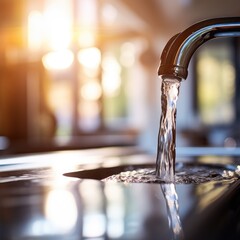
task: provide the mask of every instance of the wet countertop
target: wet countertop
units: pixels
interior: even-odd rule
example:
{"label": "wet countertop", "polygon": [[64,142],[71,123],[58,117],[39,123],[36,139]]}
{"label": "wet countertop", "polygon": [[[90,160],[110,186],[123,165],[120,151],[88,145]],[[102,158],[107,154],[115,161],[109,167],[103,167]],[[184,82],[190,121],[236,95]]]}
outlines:
{"label": "wet countertop", "polygon": [[[134,148],[105,148],[89,150],[54,152],[50,153],[1,158],[0,163],[0,239],[6,240],[39,239],[69,240],[82,239],[152,239],[240,239],[240,230],[239,226],[240,214],[240,196],[239,181],[210,182],[202,184],[142,184],[104,183],[100,181],[89,179],[82,179],[64,176],[63,174],[85,169],[106,168],[120,164],[147,164],[154,163],[154,157]],[[203,161],[231,161],[238,162],[237,153],[232,157],[227,157],[223,156],[206,156]],[[184,158],[184,150],[179,159],[193,159],[191,154]],[[169,195],[169,190],[175,194]]]}

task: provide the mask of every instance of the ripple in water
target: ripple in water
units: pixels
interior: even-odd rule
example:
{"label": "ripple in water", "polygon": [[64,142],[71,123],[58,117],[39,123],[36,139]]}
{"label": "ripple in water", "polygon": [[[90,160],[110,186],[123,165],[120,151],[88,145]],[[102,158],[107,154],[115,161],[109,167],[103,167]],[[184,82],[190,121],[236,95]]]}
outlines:
{"label": "ripple in water", "polygon": [[[230,179],[238,179],[240,174],[239,169],[235,170],[231,170],[224,169],[217,167],[212,167],[197,165],[191,166],[193,165],[185,165],[175,169],[176,170],[174,183],[181,184],[192,184],[190,183],[198,184],[207,182],[212,181],[220,181]],[[115,175],[109,176],[101,181],[107,182],[111,181],[115,182],[130,183],[165,183],[167,182],[156,176],[156,170],[153,168],[146,168],[142,169],[138,169],[130,171],[125,171]]]}

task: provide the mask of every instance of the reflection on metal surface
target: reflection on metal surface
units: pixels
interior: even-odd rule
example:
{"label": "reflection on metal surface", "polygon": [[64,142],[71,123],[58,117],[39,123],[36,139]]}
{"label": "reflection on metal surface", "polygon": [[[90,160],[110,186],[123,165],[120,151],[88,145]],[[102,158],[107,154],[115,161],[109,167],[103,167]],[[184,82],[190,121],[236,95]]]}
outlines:
{"label": "reflection on metal surface", "polygon": [[202,184],[197,186],[196,189],[196,195],[198,196],[202,196],[199,198],[198,205],[198,209],[201,210],[207,207],[207,206],[215,201],[221,196],[228,191],[229,185],[229,183],[237,181],[233,179],[232,180],[228,180],[219,182],[210,182],[207,184]]}
{"label": "reflection on metal surface", "polygon": [[[106,232],[106,218],[104,214],[102,213],[88,213],[90,214],[85,214],[83,218],[83,237],[86,238],[96,238],[104,236]],[[101,237],[100,239],[102,239]]]}
{"label": "reflection on metal surface", "polygon": [[65,233],[69,231],[74,228],[77,221],[78,214],[77,207],[75,200],[71,192],[64,189],[54,189],[49,192],[46,199],[45,211],[46,213],[46,219],[49,220],[50,229],[55,230],[60,233]]}
{"label": "reflection on metal surface", "polygon": [[106,229],[107,225],[104,206],[105,205],[105,201],[101,186],[98,182],[93,181],[89,182],[88,182],[83,181],[79,186],[79,192],[82,200],[83,208],[83,217],[82,215],[83,223],[83,237],[90,238],[95,238],[103,236],[106,234]]}
{"label": "reflection on metal surface", "polygon": [[[79,186],[79,191],[81,200],[81,204],[83,208],[82,217],[82,235],[84,238],[111,239],[147,239],[152,234],[150,225],[153,220],[154,222],[154,215],[161,215],[158,221],[163,227],[167,226],[167,218],[164,206],[164,198],[162,193],[160,198],[155,196],[159,195],[159,185],[151,185],[147,186],[145,185],[127,186],[120,184],[113,184],[115,183],[106,184],[96,181],[83,180]],[[167,231],[163,236],[170,236],[169,229]],[[157,210],[153,210],[153,206],[160,206]],[[156,231],[160,234],[161,228]]]}
{"label": "reflection on metal surface", "polygon": [[[63,170],[98,169],[106,167],[111,170],[115,166],[127,165],[147,162],[149,156],[137,155],[129,156],[129,150],[121,156],[117,148],[112,148],[111,151],[102,150],[86,151],[74,151],[39,155],[28,157],[11,158],[9,162],[5,159],[0,165],[1,170],[1,179],[9,179],[0,183],[0,239],[19,240],[33,239],[50,240],[109,239],[153,240],[168,239],[181,239],[183,232],[185,240],[192,239],[226,239],[231,240],[240,238],[238,223],[240,218],[239,213],[239,184],[238,180],[234,182],[226,181],[210,182],[203,184],[176,184],[176,190],[174,185],[145,184],[141,183],[134,184],[112,183],[106,183],[94,180],[80,180],[76,178],[62,176]],[[229,238],[221,233],[233,234]],[[222,161],[226,157],[219,157],[218,162]],[[20,176],[26,176],[23,180]]]}
{"label": "reflection on metal surface", "polygon": [[[177,185],[177,193],[181,195],[178,200],[176,193],[175,185],[161,185],[161,192],[158,184],[109,184],[91,180],[75,181],[71,178],[66,178],[67,184],[63,185],[62,188],[53,181],[49,179],[42,179],[38,182],[32,180],[28,180],[14,183],[9,182],[0,184],[0,222],[1,226],[0,239],[34,239],[38,237],[40,239],[54,240],[67,239],[77,240],[82,239],[130,239],[134,240],[157,239],[175,239],[182,239],[182,232],[188,234],[189,230],[194,232],[201,222],[203,213],[206,219],[210,213],[205,210],[209,207],[214,207],[216,202],[225,194],[226,195],[230,183],[227,182],[224,189],[216,185],[213,187],[216,194],[212,200],[208,199],[212,191],[210,183],[198,185]],[[198,192],[200,186],[205,187],[204,191]],[[178,202],[182,211],[178,213]],[[184,221],[183,230],[180,219]],[[205,205],[200,205],[205,198]],[[227,214],[227,208],[222,213]],[[194,237],[185,239],[199,239]],[[194,218],[194,224],[191,223]],[[167,220],[169,217],[169,224]]]}
{"label": "reflection on metal surface", "polygon": [[110,185],[105,185],[104,190],[105,195],[106,199],[106,213],[108,221],[107,232],[109,237],[112,238],[117,238],[121,237],[124,233],[124,217],[126,213],[124,207],[125,202],[123,189],[114,184],[108,184]]}
{"label": "reflection on metal surface", "polygon": [[169,183],[171,184],[164,184],[160,185],[166,201],[167,213],[168,213],[169,225],[170,229],[172,229],[173,237],[173,239],[180,240],[180,239],[183,240],[184,239],[184,235],[178,209],[179,207],[178,201],[178,197],[175,186],[173,183]]}

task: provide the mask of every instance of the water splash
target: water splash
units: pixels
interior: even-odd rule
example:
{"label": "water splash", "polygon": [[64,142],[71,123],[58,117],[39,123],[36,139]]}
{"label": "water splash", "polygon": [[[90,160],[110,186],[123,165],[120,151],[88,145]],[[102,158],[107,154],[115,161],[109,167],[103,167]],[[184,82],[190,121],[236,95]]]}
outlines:
{"label": "water splash", "polygon": [[160,122],[160,126],[158,138],[158,144],[156,164],[156,176],[166,182],[174,182],[175,174],[175,149],[176,127],[176,106],[179,93],[180,82],[176,79],[163,79],[161,89],[162,91],[161,96],[162,112]]}
{"label": "water splash", "polygon": [[[218,182],[228,180],[234,180],[239,179],[240,175],[240,167],[235,170],[229,170],[226,166],[225,168],[217,166],[207,166],[196,163],[197,164],[182,164],[178,163],[176,166],[175,180],[174,183],[177,184],[199,184],[208,182],[213,181]],[[158,184],[166,183],[165,181],[157,177],[156,176],[154,168],[146,168],[142,169],[141,168],[133,170],[125,171],[115,175],[113,175],[101,180],[107,182],[121,182],[126,184],[131,183],[160,183]]]}

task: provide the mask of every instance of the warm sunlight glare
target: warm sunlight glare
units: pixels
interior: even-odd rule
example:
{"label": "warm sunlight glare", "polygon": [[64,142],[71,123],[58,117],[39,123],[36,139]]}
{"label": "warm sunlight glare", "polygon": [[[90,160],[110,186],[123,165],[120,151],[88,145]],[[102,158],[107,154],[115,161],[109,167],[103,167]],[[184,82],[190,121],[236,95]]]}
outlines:
{"label": "warm sunlight glare", "polygon": [[105,4],[102,9],[102,14],[103,20],[105,25],[113,25],[116,21],[118,15],[118,11],[117,11],[116,7],[115,7],[111,4]]}
{"label": "warm sunlight glare", "polygon": [[30,49],[33,50],[38,50],[41,48],[43,40],[43,17],[41,13],[37,11],[33,11],[29,14],[28,19],[28,44]]}
{"label": "warm sunlight glare", "polygon": [[55,50],[65,49],[69,47],[71,40],[71,34],[72,28],[71,30],[72,21],[68,2],[66,1],[62,1],[58,2],[53,1],[51,4],[50,3],[44,13],[44,22],[47,45],[52,49]]}
{"label": "warm sunlight glare", "polygon": [[99,49],[95,47],[90,47],[92,48],[87,48],[79,51],[78,54],[78,60],[80,64],[87,68],[93,69],[97,69],[99,66],[101,62],[101,53]]}
{"label": "warm sunlight glare", "polygon": [[103,67],[103,71],[102,84],[104,92],[107,96],[115,96],[118,92],[121,85],[121,75],[120,77],[121,71],[121,67],[115,57],[109,54],[108,54],[104,57],[102,67]]}
{"label": "warm sunlight glare", "polygon": [[95,101],[99,99],[101,97],[102,91],[100,84],[96,81],[92,81],[94,80],[87,82],[81,87],[81,95],[83,98],[83,99],[91,101]]}
{"label": "warm sunlight glare", "polygon": [[87,31],[82,31],[79,35],[78,41],[80,46],[83,47],[91,47],[95,45],[95,36],[93,32],[91,31],[89,31],[85,30]]}
{"label": "warm sunlight glare", "polygon": [[126,43],[122,44],[121,49],[120,61],[122,65],[122,66],[127,67],[132,67],[135,61],[135,48],[133,43],[129,42],[124,42]]}
{"label": "warm sunlight glare", "polygon": [[65,69],[71,66],[72,62],[73,64],[74,57],[73,53],[69,50],[61,50],[63,51],[58,51],[50,52],[44,55],[42,59],[43,63],[45,68],[49,70],[58,70]]}

